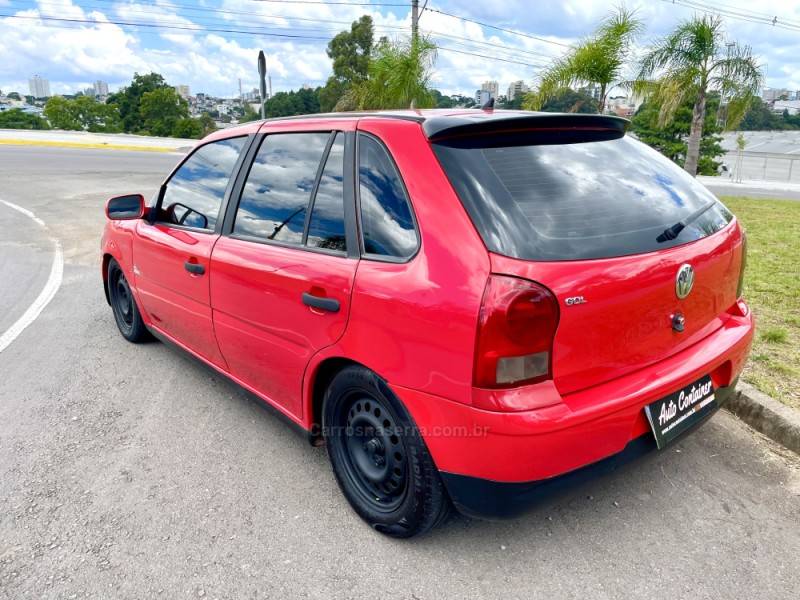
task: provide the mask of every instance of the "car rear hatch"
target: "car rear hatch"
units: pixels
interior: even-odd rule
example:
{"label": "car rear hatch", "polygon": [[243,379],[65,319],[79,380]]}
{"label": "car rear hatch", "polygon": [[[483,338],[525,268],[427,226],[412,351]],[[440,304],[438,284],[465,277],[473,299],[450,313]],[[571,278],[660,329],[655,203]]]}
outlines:
{"label": "car rear hatch", "polygon": [[693,344],[720,327],[737,298],[743,255],[742,232],[729,211],[705,188],[664,156],[625,135],[626,120],[594,115],[541,115],[525,113],[458,124],[452,127],[429,127],[429,138],[444,169],[492,255],[492,272],[536,281],[550,290],[558,302],[558,324],[552,343],[552,378],[561,395],[605,382],[657,362]]}

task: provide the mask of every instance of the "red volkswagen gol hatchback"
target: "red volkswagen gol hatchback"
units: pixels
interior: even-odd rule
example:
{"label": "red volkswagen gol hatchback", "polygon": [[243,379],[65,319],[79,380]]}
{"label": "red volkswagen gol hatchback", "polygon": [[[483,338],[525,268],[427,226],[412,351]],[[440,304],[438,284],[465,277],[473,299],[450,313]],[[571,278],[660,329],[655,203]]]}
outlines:
{"label": "red volkswagen gol hatchback", "polygon": [[400,538],[422,533],[442,521],[452,504],[467,515],[511,516],[543,494],[667,444],[704,421],[732,391],[752,343],[753,319],[741,295],[746,239],[736,219],[711,193],[668,160],[625,134],[628,122],[617,117],[475,110],[321,115],[253,123],[209,135],[177,166],[148,207],[139,195],[111,198],[102,246],[102,271],[108,298],[122,336],[135,343],[151,332],[178,345],[266,401],[327,448],[337,482],[357,513],[377,530]]}

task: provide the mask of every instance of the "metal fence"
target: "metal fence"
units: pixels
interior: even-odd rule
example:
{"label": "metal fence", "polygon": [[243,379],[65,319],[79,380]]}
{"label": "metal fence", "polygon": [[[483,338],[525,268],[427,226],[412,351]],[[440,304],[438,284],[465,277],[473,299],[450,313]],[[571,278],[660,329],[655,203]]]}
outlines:
{"label": "metal fence", "polygon": [[740,152],[731,152],[725,155],[724,162],[728,169],[728,173],[722,173],[734,181],[749,180],[758,180],[800,183],[800,160],[800,155],[780,153],[752,152],[744,151]]}

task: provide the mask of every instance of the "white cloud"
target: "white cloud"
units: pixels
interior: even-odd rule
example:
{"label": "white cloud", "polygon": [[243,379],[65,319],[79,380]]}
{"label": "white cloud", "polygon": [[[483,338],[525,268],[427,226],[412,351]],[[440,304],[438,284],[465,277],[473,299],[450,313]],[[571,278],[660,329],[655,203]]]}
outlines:
{"label": "white cloud", "polygon": [[[223,0],[194,5],[166,0],[121,1],[102,9],[82,8],[80,0],[46,0],[33,8],[15,12],[19,19],[0,17],[0,88],[25,90],[29,76],[36,72],[50,79],[53,91],[70,92],[85,87],[86,82],[104,78],[113,86],[128,83],[134,72],[159,71],[173,84],[189,84],[193,90],[223,95],[237,94],[240,77],[246,90],[256,85],[256,58],[259,48],[265,51],[275,91],[296,88],[303,84],[322,85],[332,69],[325,51],[327,40],[365,13],[375,20],[376,36],[396,37],[409,31],[410,11],[404,7],[320,5]],[[434,84],[445,92],[471,93],[486,79],[498,80],[502,92],[513,79],[534,80],[541,66],[564,51],[564,46],[492,29],[427,10],[421,18],[421,29],[441,45],[433,77]],[[518,30],[561,44],[569,44],[589,33],[613,6],[606,0],[571,0],[537,3],[534,10],[529,0],[507,0],[501,3],[469,3],[441,0],[434,7],[501,27]],[[726,24],[731,37],[749,45],[767,67],[768,85],[800,90],[800,38],[796,32],[727,18]],[[641,44],[667,32],[680,19],[691,17],[694,11],[674,4],[652,0],[636,8],[648,27]],[[144,27],[38,21],[38,16],[106,21],[113,20],[191,28],[227,29],[231,31],[160,30]],[[800,21],[800,0],[784,0],[776,10],[783,17]],[[744,10],[758,10],[747,0],[726,0],[726,4]],[[503,62],[454,51],[493,56],[530,65]],[[278,37],[269,33],[295,37]]]}

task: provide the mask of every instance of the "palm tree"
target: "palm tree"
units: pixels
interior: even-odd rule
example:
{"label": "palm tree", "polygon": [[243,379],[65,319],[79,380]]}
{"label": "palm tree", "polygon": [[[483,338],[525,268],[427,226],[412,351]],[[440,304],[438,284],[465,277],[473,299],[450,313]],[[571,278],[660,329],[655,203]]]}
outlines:
{"label": "palm tree", "polygon": [[720,17],[702,16],[680,23],[674,31],[654,44],[641,60],[638,75],[633,87],[636,92],[660,105],[659,125],[663,126],[672,121],[676,111],[687,100],[695,99],[684,169],[692,176],[696,175],[709,91],[718,91],[727,105],[725,126],[727,130],[737,126],[761,86],[764,77],[762,68],[753,56],[749,46],[742,46],[735,42],[727,43]]}
{"label": "palm tree", "polygon": [[631,49],[633,42],[642,29],[643,25],[634,12],[620,6],[615,12],[606,17],[592,36],[575,46],[565,55],[557,60],[543,73],[537,90],[526,97],[522,107],[531,110],[540,110],[546,101],[568,89],[583,84],[597,84],[599,88],[598,108],[600,113],[604,113],[608,92],[620,81],[621,73]]}
{"label": "palm tree", "polygon": [[435,106],[435,99],[429,87],[432,69],[436,54],[436,46],[426,38],[419,37],[412,40],[390,41],[384,38],[380,40],[371,53],[367,79],[353,86],[336,105],[336,110],[405,108],[412,106],[423,108]]}

